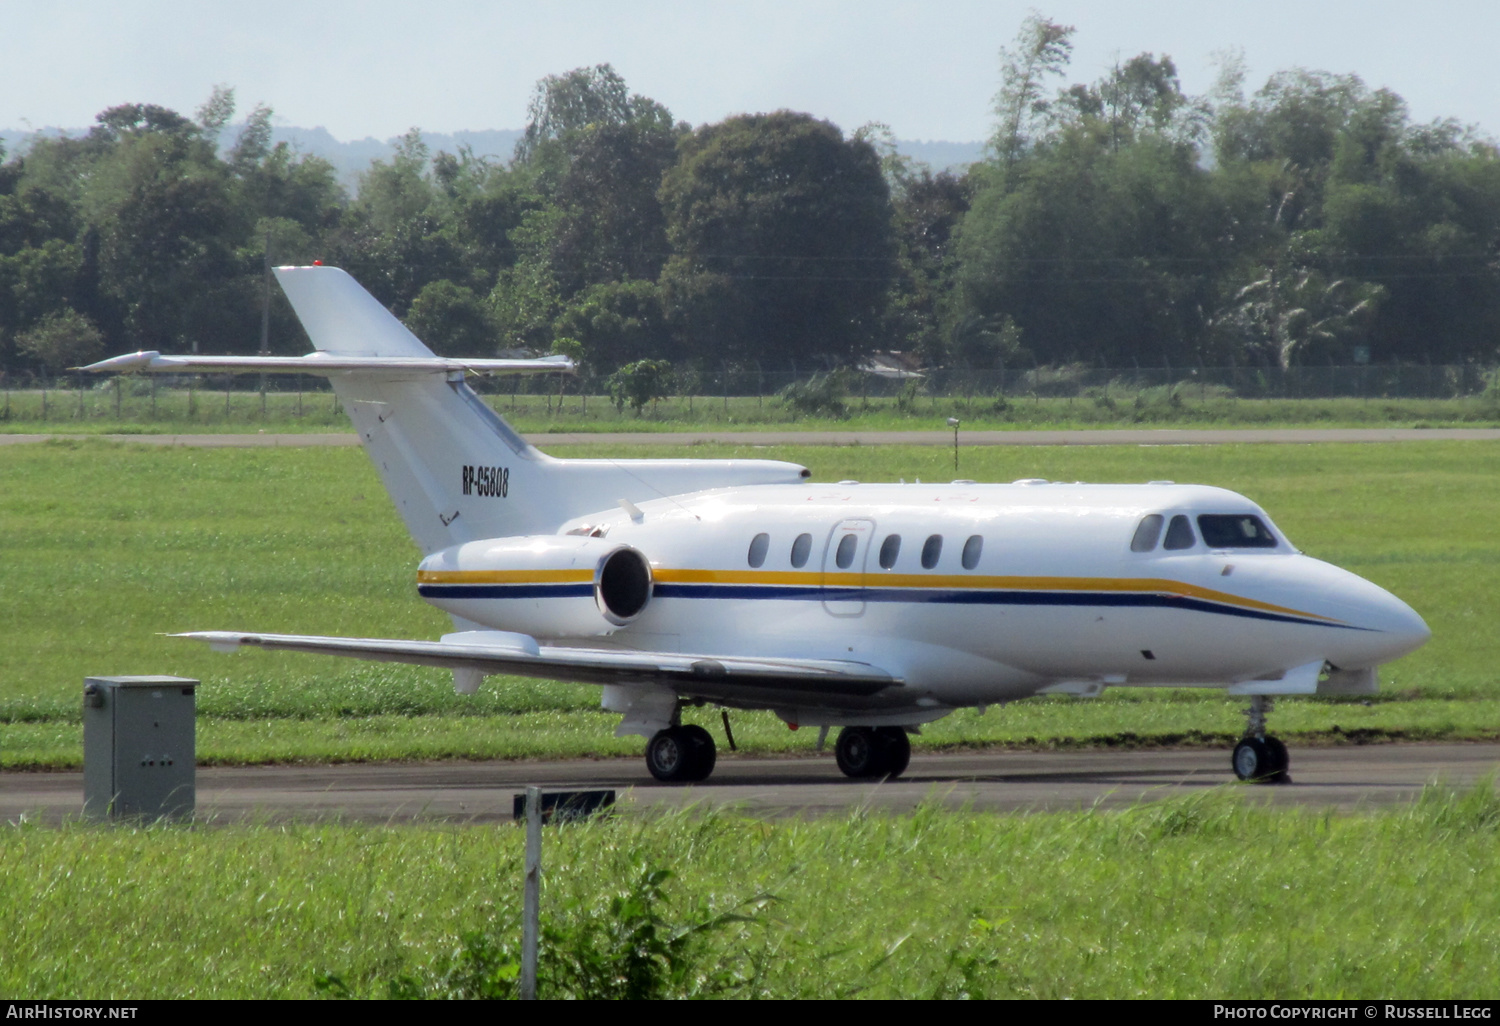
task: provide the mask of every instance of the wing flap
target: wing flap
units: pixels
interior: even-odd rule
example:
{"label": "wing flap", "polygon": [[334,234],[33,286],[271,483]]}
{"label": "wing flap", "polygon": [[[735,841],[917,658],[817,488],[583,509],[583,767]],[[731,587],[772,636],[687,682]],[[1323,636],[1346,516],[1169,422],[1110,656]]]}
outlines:
{"label": "wing flap", "polygon": [[[502,673],[594,684],[653,683],[673,687],[681,694],[718,699],[746,689],[770,693],[795,692],[864,698],[904,684],[899,678],[873,665],[853,661],[806,659],[731,657],[674,653],[541,646],[528,636],[495,632],[467,632],[439,641],[306,636],[212,631],[170,635],[205,641],[218,651],[231,651],[241,646],[478,671],[485,674]],[[489,640],[475,635],[494,634]]]}

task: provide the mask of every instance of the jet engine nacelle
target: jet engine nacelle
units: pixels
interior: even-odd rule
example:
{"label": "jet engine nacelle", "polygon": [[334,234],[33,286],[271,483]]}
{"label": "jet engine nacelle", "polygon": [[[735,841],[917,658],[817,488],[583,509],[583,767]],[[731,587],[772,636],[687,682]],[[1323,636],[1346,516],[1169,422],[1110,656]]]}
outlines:
{"label": "jet engine nacelle", "polygon": [[587,637],[609,634],[635,621],[650,602],[654,580],[648,559],[635,548],[598,538],[560,535],[492,539],[465,543],[433,553],[421,562],[418,575],[418,592],[432,605],[470,621],[502,630],[549,638]]}

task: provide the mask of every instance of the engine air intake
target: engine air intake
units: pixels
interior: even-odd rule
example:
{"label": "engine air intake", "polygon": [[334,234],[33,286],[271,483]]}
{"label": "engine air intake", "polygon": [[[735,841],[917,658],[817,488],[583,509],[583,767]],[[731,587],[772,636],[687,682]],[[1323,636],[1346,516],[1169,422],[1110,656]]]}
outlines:
{"label": "engine air intake", "polygon": [[602,560],[596,573],[595,592],[599,607],[610,622],[622,626],[636,618],[649,602],[652,590],[652,576],[648,562],[639,551],[629,548],[619,548]]}

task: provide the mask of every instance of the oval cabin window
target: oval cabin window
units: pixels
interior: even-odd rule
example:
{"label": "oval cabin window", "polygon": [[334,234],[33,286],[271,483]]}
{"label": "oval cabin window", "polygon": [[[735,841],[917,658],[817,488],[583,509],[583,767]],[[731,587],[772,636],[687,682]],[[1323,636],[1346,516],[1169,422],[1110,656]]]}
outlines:
{"label": "oval cabin window", "polygon": [[879,554],[879,563],[882,569],[891,569],[895,564],[898,558],[901,544],[901,539],[899,535],[893,534],[887,536],[883,542]]}
{"label": "oval cabin window", "polygon": [[858,543],[856,534],[846,534],[839,541],[835,555],[836,566],[840,569],[848,569],[852,564]]}
{"label": "oval cabin window", "polygon": [[929,570],[934,569],[937,565],[941,556],[943,541],[942,535],[934,534],[928,537],[925,542],[922,550],[921,563],[922,567]]}
{"label": "oval cabin window", "polygon": [[758,533],[751,541],[748,553],[748,563],[751,568],[760,568],[764,563],[768,552],[770,539],[768,533]]}
{"label": "oval cabin window", "polygon": [[966,541],[962,553],[962,567],[966,570],[972,570],[976,568],[981,558],[983,546],[983,536],[975,535],[969,537]]}
{"label": "oval cabin window", "polygon": [[812,541],[812,534],[804,533],[797,536],[792,545],[790,561],[793,568],[798,568],[804,567],[809,559]]}

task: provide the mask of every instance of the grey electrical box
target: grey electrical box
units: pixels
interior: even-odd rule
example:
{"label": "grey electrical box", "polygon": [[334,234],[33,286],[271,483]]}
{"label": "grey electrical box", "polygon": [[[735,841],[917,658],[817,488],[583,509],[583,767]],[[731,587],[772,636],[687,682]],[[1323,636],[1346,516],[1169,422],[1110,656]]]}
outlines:
{"label": "grey electrical box", "polygon": [[90,818],[191,819],[195,806],[195,690],[199,681],[171,676],[87,677],[83,697],[84,743],[84,814]]}

